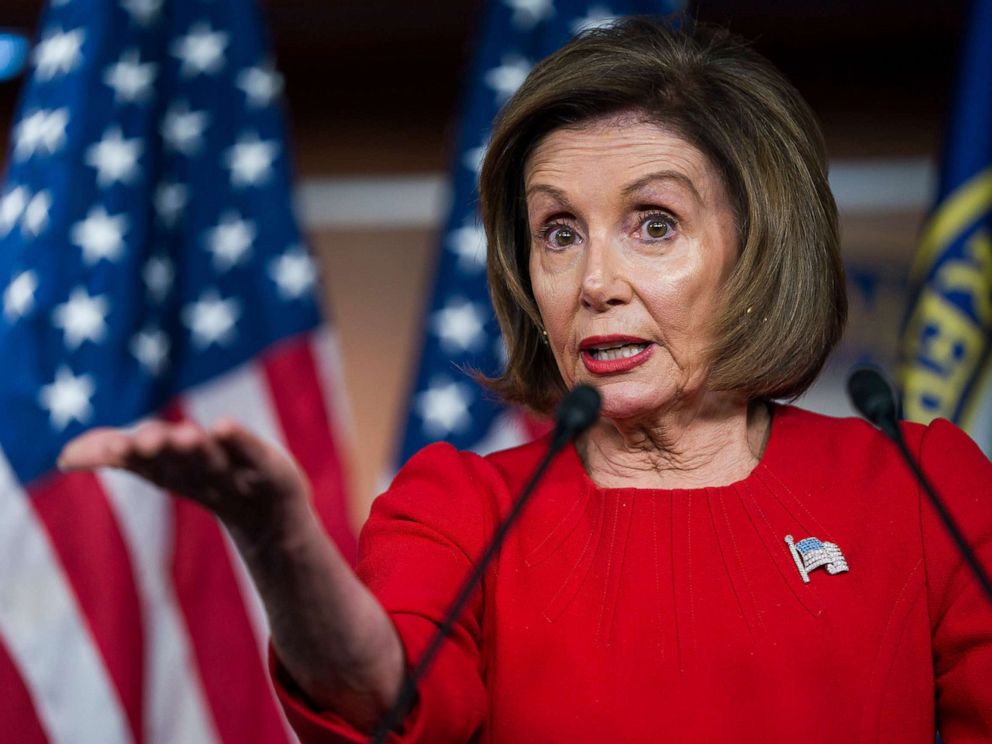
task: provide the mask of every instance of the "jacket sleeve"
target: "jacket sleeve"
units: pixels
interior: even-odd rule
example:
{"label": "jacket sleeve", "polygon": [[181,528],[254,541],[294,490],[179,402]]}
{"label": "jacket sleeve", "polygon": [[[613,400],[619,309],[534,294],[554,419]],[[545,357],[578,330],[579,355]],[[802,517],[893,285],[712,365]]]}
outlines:
{"label": "jacket sleeve", "polygon": [[[390,615],[405,650],[408,670],[416,663],[492,531],[495,477],[482,459],[441,444],[426,447],[401,470],[390,489],[373,503],[372,512],[360,536],[357,572]],[[477,591],[420,685],[417,701],[393,742],[461,743],[469,741],[482,722],[487,701],[482,681],[482,592]],[[355,729],[334,713],[313,709],[272,655],[272,681],[290,722],[304,744],[324,744],[368,741],[369,735]]]}
{"label": "jacket sleeve", "polygon": [[[933,646],[937,726],[944,744],[975,744],[992,742],[992,606],[971,569],[961,556],[935,509],[920,489],[924,553],[927,575],[927,596]],[[922,468],[933,484],[987,574],[992,574],[992,464],[965,434],[945,420],[937,420],[928,427],[922,437],[919,454]]]}

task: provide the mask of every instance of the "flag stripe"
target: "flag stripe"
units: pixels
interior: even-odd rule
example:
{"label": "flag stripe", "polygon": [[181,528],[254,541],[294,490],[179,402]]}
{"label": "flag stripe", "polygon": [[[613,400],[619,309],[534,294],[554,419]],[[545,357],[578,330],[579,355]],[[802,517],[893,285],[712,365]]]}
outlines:
{"label": "flag stripe", "polygon": [[318,376],[323,386],[323,394],[321,399],[324,403],[326,413],[340,442],[350,446],[350,434],[354,429],[349,400],[347,394],[342,356],[338,336],[330,325],[325,324],[312,333],[311,338],[314,360],[318,370]]}
{"label": "flag stripe", "polygon": [[141,479],[122,471],[104,470],[99,473],[99,478],[124,534],[138,581],[146,632],[146,741],[150,744],[173,744],[178,741],[211,744],[219,741],[205,698],[185,626],[171,585],[166,580],[168,567],[172,554],[175,516],[173,503],[168,495]]}
{"label": "flag stripe", "polygon": [[0,721],[4,721],[4,735],[6,740],[23,744],[48,744],[48,740],[42,727],[30,693],[2,642],[0,642],[0,715]]}
{"label": "flag stripe", "polygon": [[[233,418],[262,438],[285,450],[271,403],[271,393],[255,363],[249,363],[226,373],[198,387],[185,396],[183,405],[188,417],[207,427],[224,418]],[[257,662],[264,672],[267,655],[268,625],[263,606],[246,569],[226,533],[222,533],[223,542],[218,546],[224,549],[234,582],[244,607],[256,648],[252,666]],[[281,731],[281,736],[272,728],[273,741],[292,741],[296,740],[280,709],[275,705],[267,676],[263,673],[258,679],[258,686],[259,708],[264,708],[264,721],[259,721],[258,725],[272,726],[272,716]]]}
{"label": "flag stripe", "polygon": [[287,742],[280,714],[276,709],[258,651],[258,643],[243,605],[237,579],[218,524],[212,515],[190,501],[176,500],[176,544],[172,569],[177,595],[184,614],[208,701],[222,742],[232,744],[248,741]]}
{"label": "flag stripe", "polygon": [[[210,427],[222,418],[235,419],[254,433],[281,449],[286,449],[280,440],[280,432],[269,402],[269,392],[262,382],[254,363],[249,363],[232,370],[205,384],[198,387],[185,396],[183,404],[187,417],[206,427]],[[233,548],[228,546],[236,578],[241,589],[257,643],[259,658],[264,660],[268,633],[268,627],[264,609],[239,556]]]}
{"label": "flag stripe", "polygon": [[143,621],[129,555],[112,510],[96,476],[86,471],[64,475],[57,475],[37,481],[28,488],[34,509],[49,535],[68,579],[78,599],[126,713],[134,741],[142,743],[144,656]]}
{"label": "flag stripe", "polygon": [[315,406],[312,402],[324,398],[314,351],[307,337],[298,337],[280,345],[275,352],[266,356],[262,368],[287,448],[301,466],[310,481],[316,509],[328,533],[348,560],[354,564],[357,550],[345,499],[345,468],[340,456],[341,449],[335,438],[326,411]]}
{"label": "flag stripe", "polygon": [[0,565],[3,573],[0,582],[0,636],[34,701],[41,724],[53,744],[86,743],[127,744],[133,740],[125,714],[103,661],[47,534],[30,507],[27,494],[21,489],[6,460],[0,452]]}

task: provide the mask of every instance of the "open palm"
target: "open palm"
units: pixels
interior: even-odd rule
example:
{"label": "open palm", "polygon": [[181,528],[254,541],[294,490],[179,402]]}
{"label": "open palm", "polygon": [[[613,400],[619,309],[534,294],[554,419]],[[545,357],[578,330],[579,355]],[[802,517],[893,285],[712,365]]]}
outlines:
{"label": "open palm", "polygon": [[100,428],[86,432],[68,443],[59,457],[59,466],[64,470],[90,469],[102,467],[121,468],[135,473],[163,488],[196,501],[214,513],[229,527],[237,529],[255,529],[270,523],[284,510],[295,508],[307,500],[307,483],[300,470],[289,457],[233,421],[222,420],[208,430],[192,422],[171,423],[159,421],[147,422],[132,430]]}

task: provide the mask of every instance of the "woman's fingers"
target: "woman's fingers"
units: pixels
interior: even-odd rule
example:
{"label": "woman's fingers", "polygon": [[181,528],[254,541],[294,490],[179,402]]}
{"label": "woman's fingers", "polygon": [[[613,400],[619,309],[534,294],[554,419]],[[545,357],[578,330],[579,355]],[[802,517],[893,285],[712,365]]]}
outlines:
{"label": "woman's fingers", "polygon": [[222,419],[214,425],[212,432],[216,437],[218,442],[231,462],[239,467],[262,468],[269,457],[269,445],[250,432],[237,422],[231,419]]}
{"label": "woman's fingers", "polygon": [[166,489],[188,496],[215,509],[224,509],[223,503],[269,497],[276,493],[307,492],[298,469],[292,461],[272,446],[232,420],[219,421],[210,431],[193,422],[148,421],[131,430],[105,428],[92,430],[69,442],[59,457],[59,467],[65,471],[106,467],[127,469]]}
{"label": "woman's fingers", "polygon": [[192,422],[170,423],[159,421],[148,421],[131,430],[103,428],[84,433],[66,445],[58,459],[59,467],[65,471],[111,467],[130,470],[166,488],[185,491],[212,486],[229,474],[231,463],[222,446],[198,425]]}
{"label": "woman's fingers", "polygon": [[286,495],[296,493],[306,494],[308,490],[305,477],[297,464],[283,451],[232,420],[222,420],[216,424],[213,431],[228,460],[236,470],[244,474],[254,487],[263,491],[273,491]]}
{"label": "woman's fingers", "polygon": [[69,471],[102,467],[125,468],[125,462],[131,447],[128,433],[119,429],[105,428],[97,428],[89,431],[68,442],[60,453],[57,462],[59,468],[64,471]]}
{"label": "woman's fingers", "polygon": [[251,470],[274,480],[278,480],[296,476],[296,467],[283,452],[233,420],[225,419],[218,422],[212,430],[229,463],[244,470]]}

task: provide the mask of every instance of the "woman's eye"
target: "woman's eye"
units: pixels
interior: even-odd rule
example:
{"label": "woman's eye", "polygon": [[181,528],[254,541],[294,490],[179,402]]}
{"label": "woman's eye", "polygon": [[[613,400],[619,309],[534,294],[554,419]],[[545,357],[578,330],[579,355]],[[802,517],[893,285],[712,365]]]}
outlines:
{"label": "woman's eye", "polygon": [[655,240],[669,237],[674,230],[674,222],[670,217],[663,215],[653,215],[644,219],[641,223],[641,230],[644,237]]}
{"label": "woman's eye", "polygon": [[545,231],[544,236],[545,241],[553,248],[566,248],[576,243],[577,236],[574,230],[567,225],[552,225]]}

